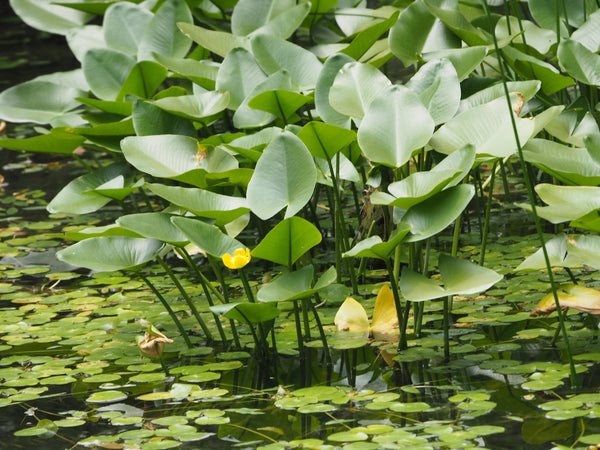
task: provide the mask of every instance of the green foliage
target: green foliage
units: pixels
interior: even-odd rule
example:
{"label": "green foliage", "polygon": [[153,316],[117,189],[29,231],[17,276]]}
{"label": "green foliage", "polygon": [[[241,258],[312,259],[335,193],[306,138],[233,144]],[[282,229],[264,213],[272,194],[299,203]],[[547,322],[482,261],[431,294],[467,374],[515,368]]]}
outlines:
{"label": "green foliage", "polygon": [[[280,352],[298,353],[305,362],[313,315],[323,349],[330,347],[313,300],[335,298],[342,284],[361,294],[368,258],[386,261],[385,281],[391,283],[401,329],[396,359],[438,355],[428,347],[407,348],[407,330],[440,320],[433,310],[426,315],[422,301],[485,291],[502,278],[495,272],[457,257],[463,213],[481,215],[480,263],[483,267],[496,173],[502,173],[505,192],[510,186],[506,176],[519,160],[525,180],[541,180],[534,190],[545,205],[536,210],[548,222],[585,230],[583,235],[548,242],[549,259],[538,252],[519,266],[518,270],[563,267],[598,266],[596,232],[600,231],[598,189],[600,183],[598,107],[600,23],[597,1],[561,2],[531,0],[505,12],[502,2],[417,0],[398,2],[375,9],[330,1],[251,0],[202,2],[184,0],[75,2],[11,0],[10,5],[30,26],[65,35],[82,69],[35,78],[0,93],[0,119],[49,125],[38,137],[0,139],[3,148],[68,155],[83,146],[101,162],[87,165],[89,172],[66,185],[47,206],[49,212],[78,215],[96,212],[113,200],[126,210],[114,225],[73,232],[65,236],[83,240],[57,253],[62,260],[95,270],[134,270],[156,257],[191,306],[192,299],[161,258],[175,245],[201,282],[204,298],[220,327],[220,316],[232,320],[231,337],[239,347],[236,321],[252,330],[256,357],[270,365],[268,333],[277,334],[271,322],[286,309],[277,302],[293,300],[296,342]],[[261,264],[238,269],[247,302],[229,301],[229,296],[240,296],[218,267],[221,256],[248,247]],[[428,277],[430,246],[453,224],[452,256],[439,256],[440,284]],[[457,408],[474,414],[496,407],[488,398],[457,400]],[[370,431],[359,427],[328,436],[332,442],[366,441]],[[451,442],[454,431],[471,440],[468,429],[457,431],[450,426],[427,431],[442,442]],[[551,389],[563,382],[552,377],[528,380],[527,390]],[[427,402],[389,405],[389,411],[407,413],[428,410]],[[332,406],[318,401],[297,406],[299,413],[328,412]],[[253,303],[258,271],[283,271],[271,283],[267,276]],[[449,357],[449,307],[444,304],[444,357]],[[42,424],[26,432],[40,436],[54,431]],[[191,242],[209,261],[186,253]],[[208,413],[199,423],[225,424]],[[339,348],[357,348],[365,343],[341,342]],[[536,213],[534,192],[529,203],[520,205]],[[216,283],[203,273],[210,264]],[[529,163],[537,168],[537,176],[529,176]],[[330,369],[332,359],[327,351],[323,358]],[[575,370],[571,360],[571,382],[575,384]],[[89,402],[112,400],[95,396]],[[222,341],[230,337],[219,327]],[[475,210],[487,202],[487,211]],[[362,206],[358,193],[365,190]]]}

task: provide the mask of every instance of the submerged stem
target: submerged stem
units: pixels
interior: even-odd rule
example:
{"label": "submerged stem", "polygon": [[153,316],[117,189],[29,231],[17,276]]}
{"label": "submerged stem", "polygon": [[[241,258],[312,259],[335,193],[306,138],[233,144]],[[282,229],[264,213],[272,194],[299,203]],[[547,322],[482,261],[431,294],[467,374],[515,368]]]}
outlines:
{"label": "submerged stem", "polygon": [[184,340],[189,349],[193,347],[193,346],[186,332],[178,318],[175,313],[166,300],[160,293],[147,277],[146,277],[140,272],[137,273],[148,286],[161,302],[165,308],[178,329]]}
{"label": "submerged stem", "polygon": [[170,268],[160,256],[157,256],[157,260],[161,266],[174,283],[186,302],[196,320],[200,326],[209,342],[213,340],[212,334],[195,306],[193,301],[189,295],[185,290],[175,275]]}

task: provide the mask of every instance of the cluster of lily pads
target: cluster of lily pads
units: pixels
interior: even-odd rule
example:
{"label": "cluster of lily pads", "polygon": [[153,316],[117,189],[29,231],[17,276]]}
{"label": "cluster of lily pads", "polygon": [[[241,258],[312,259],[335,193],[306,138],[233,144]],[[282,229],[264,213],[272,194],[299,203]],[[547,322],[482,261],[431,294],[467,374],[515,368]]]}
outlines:
{"label": "cluster of lily pads", "polygon": [[[596,315],[600,312],[600,293],[591,286],[578,286],[574,270],[599,267],[598,183],[600,179],[600,131],[597,118],[600,12],[597,2],[565,3],[531,0],[524,5],[493,2],[419,0],[373,8],[363,2],[252,0],[201,2],[177,0],[71,2],[59,5],[48,1],[10,0],[14,10],[28,25],[63,35],[82,68],[39,77],[0,92],[0,118],[9,122],[36,122],[39,135],[25,139],[3,138],[0,145],[7,149],[71,155],[89,171],[69,183],[46,206],[53,216],[100,214],[115,202],[123,209],[113,223],[68,230],[62,237],[75,243],[57,252],[59,260],[98,272],[132,272],[145,283],[175,326],[176,334],[166,333],[164,317],[138,311],[134,320],[147,325],[139,347],[151,357],[159,358],[166,378],[176,371],[160,355],[171,345],[181,345],[192,355],[201,344],[251,352],[267,371],[260,378],[276,384],[280,358],[300,354],[300,385],[311,384],[311,349],[318,349],[329,382],[338,363],[346,367],[350,384],[355,383],[359,365],[352,352],[366,345],[365,333],[375,340],[385,361],[396,366],[427,357],[451,364],[460,327],[482,322],[521,322],[528,311],[505,316],[503,308],[459,318],[454,328],[455,315],[469,308],[486,308],[485,297],[472,306],[461,303],[502,281],[498,272],[485,267],[492,207],[501,181],[505,200],[510,194],[509,175],[522,175],[530,201],[517,205],[532,211],[543,248],[511,269],[545,271],[552,291],[532,313],[559,318],[553,343],[561,333],[568,368],[520,368],[512,373],[529,375],[526,388],[545,390],[562,385],[565,374],[574,389],[588,365],[578,364],[563,308],[570,307]],[[479,240],[471,254],[459,254],[463,225],[477,222]],[[569,222],[572,229],[547,243],[539,218],[554,224]],[[433,248],[444,230],[454,225],[448,254],[439,254]],[[371,325],[360,298],[379,294]],[[552,267],[563,267],[572,284],[557,288]],[[377,289],[364,289],[376,267],[384,268]],[[327,327],[357,333],[357,339],[340,338]],[[334,319],[323,306],[337,304],[348,296]],[[342,361],[332,354],[331,348],[346,348]],[[291,327],[277,326],[288,313],[293,319]],[[543,182],[531,188],[535,175]],[[547,206],[537,206],[536,193]],[[428,342],[428,333],[442,333]],[[465,212],[478,217],[467,221]]]}

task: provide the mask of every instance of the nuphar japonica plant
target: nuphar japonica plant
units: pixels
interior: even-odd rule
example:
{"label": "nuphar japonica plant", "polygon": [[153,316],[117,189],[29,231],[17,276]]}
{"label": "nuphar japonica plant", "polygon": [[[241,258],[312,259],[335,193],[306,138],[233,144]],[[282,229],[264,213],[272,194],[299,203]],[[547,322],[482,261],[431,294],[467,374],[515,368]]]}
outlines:
{"label": "nuphar japonica plant", "polygon": [[[343,293],[360,299],[362,283],[371,267],[385,269],[387,324],[397,339],[386,360],[393,361],[395,348],[405,349],[408,335],[419,336],[426,323],[424,303],[441,298],[447,359],[453,296],[483,292],[502,277],[484,266],[495,181],[499,176],[508,198],[507,171],[522,175],[531,197],[523,207],[553,224],[568,222],[577,235],[559,237],[517,268],[538,270],[583,265],[598,267],[600,155],[597,98],[600,81],[600,12],[597,2],[419,0],[396,3],[270,0],[196,2],[180,0],[51,3],[14,0],[10,3],[29,25],[63,35],[82,67],[76,70],[37,77],[0,93],[0,117],[9,122],[36,122],[39,135],[25,139],[4,138],[2,148],[74,155],[88,171],[65,186],[48,205],[49,213],[87,214],[118,202],[123,214],[112,224],[64,233],[69,246],[57,254],[61,260],[97,271],[135,270],[165,307],[189,347],[194,345],[179,316],[148,276],[146,263],[157,261],[187,304],[185,314],[195,318],[204,340],[240,345],[240,334],[252,334],[254,350],[263,358],[277,357],[278,315],[293,314],[297,338],[296,353],[319,341],[330,366],[331,323],[323,323],[318,307]],[[457,258],[464,212],[481,215],[479,264]],[[448,226],[455,230],[450,255],[434,255],[432,244]],[[204,295],[190,295],[181,279],[179,265],[187,264],[190,278],[201,285]],[[557,292],[550,277],[553,304],[567,340],[561,312],[561,298],[579,295],[574,291]],[[359,314],[362,333],[370,329],[357,305],[348,311]],[[532,188],[534,166],[543,182]],[[442,283],[428,275],[439,272]],[[572,383],[577,383],[571,360]]]}

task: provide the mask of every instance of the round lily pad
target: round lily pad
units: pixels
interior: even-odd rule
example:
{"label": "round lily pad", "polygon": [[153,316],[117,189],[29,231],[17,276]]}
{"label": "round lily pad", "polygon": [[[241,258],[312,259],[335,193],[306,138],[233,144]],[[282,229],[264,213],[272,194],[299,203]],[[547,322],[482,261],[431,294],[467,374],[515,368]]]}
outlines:
{"label": "round lily pad", "polygon": [[128,396],[124,393],[120,391],[112,390],[108,390],[106,391],[102,391],[96,392],[92,394],[87,398],[87,402],[94,403],[110,403],[125,400]]}

